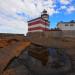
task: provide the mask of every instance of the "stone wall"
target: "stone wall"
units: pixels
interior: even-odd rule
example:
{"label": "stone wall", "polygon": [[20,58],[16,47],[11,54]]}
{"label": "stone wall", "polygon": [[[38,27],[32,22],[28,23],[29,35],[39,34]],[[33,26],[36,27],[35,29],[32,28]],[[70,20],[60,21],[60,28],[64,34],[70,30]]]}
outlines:
{"label": "stone wall", "polygon": [[65,37],[75,37],[75,30],[66,30],[62,31],[62,36]]}
{"label": "stone wall", "polygon": [[39,36],[40,37],[44,35],[44,37],[62,37],[60,36],[65,37],[75,37],[75,30],[62,30],[64,31],[58,30],[52,30],[50,31],[40,32],[28,33],[27,35],[30,37],[38,37]]}
{"label": "stone wall", "polygon": [[75,43],[74,45],[75,41],[75,32],[74,34],[75,31],[61,31],[55,30],[57,31],[52,31],[40,32],[42,33],[38,32],[28,34],[29,36],[28,35],[29,38],[32,42],[33,43],[45,46],[49,47],[62,48],[75,48]]}
{"label": "stone wall", "polygon": [[54,31],[48,31],[44,32],[45,36],[48,37],[60,37],[62,35],[62,31],[56,31],[58,30]]}

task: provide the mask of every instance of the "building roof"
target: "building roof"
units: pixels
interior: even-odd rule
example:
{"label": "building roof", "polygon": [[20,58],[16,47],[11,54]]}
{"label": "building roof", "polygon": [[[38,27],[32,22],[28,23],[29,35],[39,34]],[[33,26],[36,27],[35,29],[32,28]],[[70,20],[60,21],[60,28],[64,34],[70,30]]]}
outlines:
{"label": "building roof", "polygon": [[39,19],[41,19],[41,17],[40,17],[27,21],[29,22]]}
{"label": "building roof", "polygon": [[58,22],[58,24],[61,23],[75,23],[75,21],[73,20],[72,20],[68,22],[64,22],[62,21]]}
{"label": "building roof", "polygon": [[[45,20],[40,17],[33,19],[27,22],[30,22],[34,21],[38,19],[43,19],[41,20],[47,21]],[[48,20],[47,22],[49,22]]]}

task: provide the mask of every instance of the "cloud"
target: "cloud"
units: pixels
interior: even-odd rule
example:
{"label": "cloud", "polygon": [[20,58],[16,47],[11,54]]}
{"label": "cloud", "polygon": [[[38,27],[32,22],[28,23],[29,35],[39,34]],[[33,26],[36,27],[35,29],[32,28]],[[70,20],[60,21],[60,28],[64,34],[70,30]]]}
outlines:
{"label": "cloud", "polygon": [[67,7],[67,6],[64,5],[59,8],[63,10],[68,8]]}
{"label": "cloud", "polygon": [[[12,33],[13,32],[13,33],[25,33],[26,34],[27,33],[27,22],[26,22],[27,21],[28,15],[25,17],[25,15],[24,16],[23,15],[21,16],[16,14],[16,13],[20,11],[22,13],[22,11],[25,11],[23,10],[24,4],[20,0],[10,0],[10,1],[9,0],[0,0],[0,32],[8,32],[8,31]],[[4,30],[3,27],[4,27]],[[25,18],[24,17],[25,17]]]}
{"label": "cloud", "polygon": [[61,4],[65,4],[66,5],[71,3],[73,1],[71,0],[60,0],[60,1]]}
{"label": "cloud", "polygon": [[[11,34],[13,30],[13,33],[25,33],[23,34],[27,33],[27,23],[23,21],[19,20],[14,20],[8,19],[4,16],[5,17],[1,16],[3,17],[0,16],[0,21],[1,19],[0,26],[0,32],[8,32],[8,30]],[[3,27],[4,27],[4,28],[3,29]]]}
{"label": "cloud", "polygon": [[[43,10],[46,9],[47,10],[49,15],[52,16],[52,15],[57,13],[60,12],[55,9],[56,5],[55,3],[57,2],[54,0],[36,0],[32,3],[35,5],[36,3],[36,6],[35,6],[37,10],[36,15],[38,13],[39,16]],[[35,11],[35,10],[34,9],[34,11]]]}
{"label": "cloud", "polygon": [[73,6],[69,6],[67,10],[68,13],[74,12],[75,11],[75,7]]}
{"label": "cloud", "polygon": [[47,11],[50,16],[53,16],[51,15],[55,14],[59,13],[59,11],[52,8],[47,8]]}
{"label": "cloud", "polygon": [[42,0],[44,5],[47,4],[51,5],[51,7],[54,3],[55,5],[55,0]]}
{"label": "cloud", "polygon": [[[53,13],[55,12],[53,11],[52,10],[54,10],[55,5],[56,7],[55,2],[55,0],[0,0],[0,4],[1,2],[0,6],[0,10],[5,12],[6,13],[7,13],[14,16],[16,12],[17,13],[20,12],[21,14],[21,11],[23,15],[23,13],[28,14],[26,15],[34,18],[35,18],[36,15],[36,17],[40,16],[40,15],[44,8],[45,9],[46,9],[50,7],[52,9],[48,9],[52,12],[50,13],[54,12]],[[19,15],[16,17],[20,16],[20,18],[24,17],[26,16]],[[26,18],[29,19],[29,17]],[[11,10],[11,14],[10,12]]]}

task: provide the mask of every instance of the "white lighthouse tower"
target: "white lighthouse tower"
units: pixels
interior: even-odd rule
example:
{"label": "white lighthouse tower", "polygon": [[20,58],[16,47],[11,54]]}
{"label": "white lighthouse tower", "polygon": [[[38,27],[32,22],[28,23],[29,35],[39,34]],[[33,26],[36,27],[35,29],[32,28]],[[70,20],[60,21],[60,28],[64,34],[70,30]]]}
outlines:
{"label": "white lighthouse tower", "polygon": [[49,15],[48,15],[46,10],[45,10],[41,13],[41,17],[36,18],[32,20],[28,21],[28,33],[33,32],[39,32],[48,31],[49,29],[49,23],[48,19]]}

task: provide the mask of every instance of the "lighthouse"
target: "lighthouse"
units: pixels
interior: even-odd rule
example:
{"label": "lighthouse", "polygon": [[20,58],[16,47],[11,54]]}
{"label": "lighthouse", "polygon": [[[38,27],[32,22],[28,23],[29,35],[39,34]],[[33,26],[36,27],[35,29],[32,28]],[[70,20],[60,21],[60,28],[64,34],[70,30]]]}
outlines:
{"label": "lighthouse", "polygon": [[42,13],[41,12],[41,16],[32,20],[28,21],[28,33],[33,32],[42,32],[50,30],[49,29],[49,20],[48,22],[49,15],[48,15],[46,10],[44,9]]}

